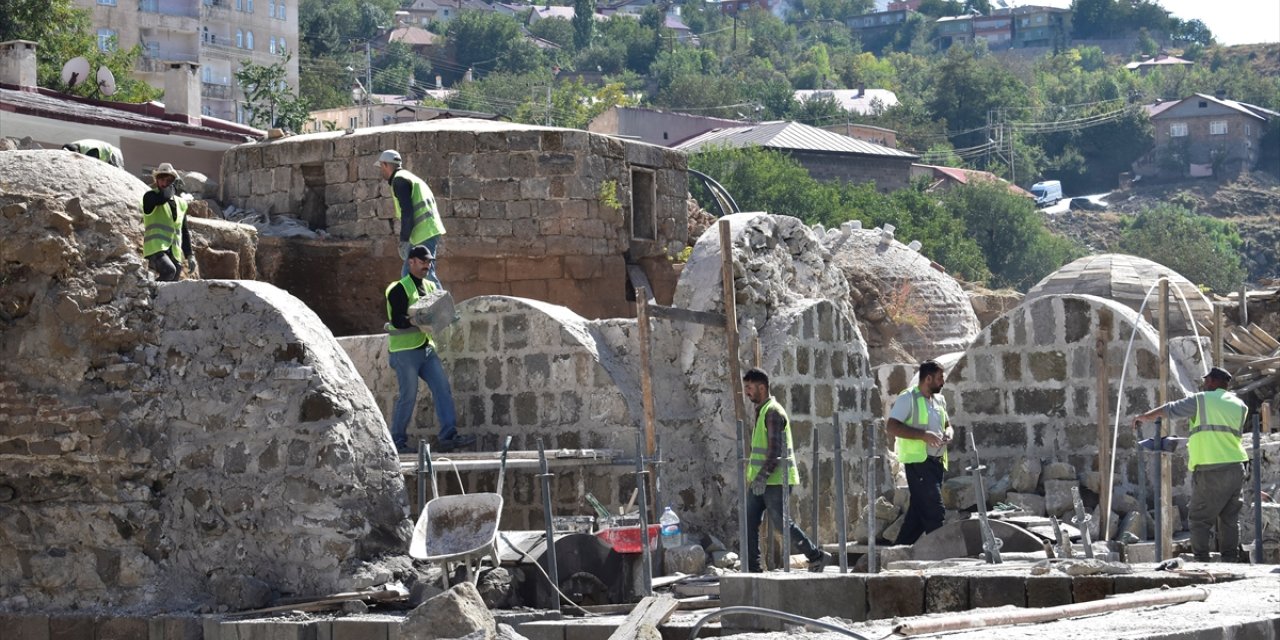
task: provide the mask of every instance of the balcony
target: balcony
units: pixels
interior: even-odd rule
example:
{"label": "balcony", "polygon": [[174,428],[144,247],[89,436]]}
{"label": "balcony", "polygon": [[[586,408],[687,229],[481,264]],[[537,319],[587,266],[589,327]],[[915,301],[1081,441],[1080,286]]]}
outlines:
{"label": "balcony", "polygon": [[167,63],[175,61],[198,62],[198,57],[195,53],[177,52],[167,52],[161,51],[151,55],[146,55],[139,57],[136,63],[136,69],[141,72],[148,73],[164,73],[167,69]]}
{"label": "balcony", "polygon": [[232,87],[228,85],[206,82],[202,82],[202,89],[201,93],[202,97],[206,98],[227,100],[231,99]]}
{"label": "balcony", "polygon": [[200,20],[199,16],[177,14],[164,12],[143,10],[141,6],[138,15],[138,26],[142,29],[173,31],[185,33],[195,33],[199,28]]}

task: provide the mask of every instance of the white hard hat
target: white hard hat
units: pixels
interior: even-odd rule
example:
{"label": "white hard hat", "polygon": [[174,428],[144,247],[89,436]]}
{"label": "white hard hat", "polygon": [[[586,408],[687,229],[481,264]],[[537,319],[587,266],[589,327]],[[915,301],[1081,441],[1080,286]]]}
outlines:
{"label": "white hard hat", "polygon": [[382,152],[378,159],[378,163],[386,163],[396,165],[402,165],[402,160],[400,154],[395,150],[389,149]]}

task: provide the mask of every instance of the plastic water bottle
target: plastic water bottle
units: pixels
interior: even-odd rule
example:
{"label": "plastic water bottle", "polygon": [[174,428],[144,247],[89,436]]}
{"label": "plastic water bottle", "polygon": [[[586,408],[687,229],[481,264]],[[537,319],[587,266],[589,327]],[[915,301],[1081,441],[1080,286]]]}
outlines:
{"label": "plastic water bottle", "polygon": [[678,515],[672,510],[670,506],[667,506],[664,511],[659,520],[661,527],[661,540],[663,548],[673,548],[683,545],[683,539]]}

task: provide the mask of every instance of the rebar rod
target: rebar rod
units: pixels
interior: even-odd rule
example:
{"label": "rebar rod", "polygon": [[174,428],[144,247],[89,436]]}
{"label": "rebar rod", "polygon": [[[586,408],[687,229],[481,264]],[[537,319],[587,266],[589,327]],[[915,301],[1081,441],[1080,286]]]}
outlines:
{"label": "rebar rod", "polygon": [[841,574],[848,573],[846,497],[844,479],[843,450],[843,436],[842,429],[838,414],[833,417],[833,433],[835,441],[835,455],[834,460],[836,500],[835,498],[838,538],[838,552]]}
{"label": "rebar rod", "polygon": [[[538,438],[537,443],[539,455],[540,475],[543,504],[547,554],[546,553],[548,567],[547,578],[554,594],[560,589],[558,585],[559,576],[555,545],[551,495],[551,479],[553,475],[549,471],[549,466],[546,458],[543,438]],[[554,599],[554,610],[560,610],[560,599],[557,595]]]}

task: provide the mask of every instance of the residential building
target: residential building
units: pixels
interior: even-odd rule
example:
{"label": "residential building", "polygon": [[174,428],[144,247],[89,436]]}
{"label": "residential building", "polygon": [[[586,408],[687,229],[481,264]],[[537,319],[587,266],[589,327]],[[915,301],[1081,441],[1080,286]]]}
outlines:
{"label": "residential building", "polygon": [[696,154],[700,149],[720,146],[737,147],[757,146],[779,151],[797,161],[816,180],[858,184],[872,182],[878,190],[885,193],[907,187],[910,182],[912,163],[920,157],[914,154],[855,139],[799,123],[782,121],[777,121],[713,130],[676,146],[677,150]]}
{"label": "residential building", "polygon": [[895,28],[905,22],[908,12],[907,8],[880,12],[869,13],[855,16],[846,19],[846,24],[849,28],[859,32],[876,31],[881,31]]}
{"label": "residential building", "polygon": [[772,11],[773,6],[776,4],[776,0],[706,0],[707,4],[718,6],[722,14],[731,15],[735,15],[739,13],[744,13],[753,8],[757,8],[767,11]]}
{"label": "residential building", "polygon": [[965,185],[977,182],[991,182],[1005,185],[1011,193],[1028,198],[1035,198],[1031,193],[997,176],[991,172],[923,164],[913,164],[911,168],[911,175],[912,179],[921,178],[927,178],[930,182],[928,191],[943,191],[958,185]]}
{"label": "residential building", "polygon": [[[1050,47],[1056,44],[1066,45],[1070,31],[1071,10],[1041,6],[1020,6],[1007,11],[1012,19],[1012,46],[1016,48],[1041,47]],[[996,15],[1003,12],[997,10]]]}
{"label": "residential building", "polygon": [[967,15],[943,17],[936,20],[934,37],[939,49],[947,49],[956,44],[973,42],[974,36],[973,14],[965,14]]}
{"label": "residential building", "polygon": [[162,162],[171,162],[179,169],[198,171],[215,178],[219,175],[222,156],[229,148],[263,138],[265,132],[247,126],[201,114],[201,84],[195,62],[174,62],[165,71],[165,103],[130,104],[72,96],[36,86],[36,43],[23,41],[0,42],[0,137],[29,137],[45,148],[56,149],[69,142],[85,138],[97,139],[118,146],[124,157],[124,169],[135,175],[143,177]]}
{"label": "residential building", "polygon": [[846,112],[862,115],[877,115],[885,109],[897,105],[899,101],[893,91],[881,89],[868,89],[860,85],[858,89],[846,90],[794,90],[794,98],[801,103],[811,99],[835,99]]}
{"label": "residential building", "polygon": [[972,21],[973,29],[973,36],[975,41],[980,40],[985,41],[989,50],[1006,49],[1012,47],[1012,27],[1013,17],[1007,14],[998,14],[987,16],[975,16]]}
{"label": "residential building", "polygon": [[919,8],[923,1],[924,0],[899,0],[887,2],[886,9],[889,11],[897,11],[901,10],[912,11],[918,11]]}
{"label": "residential building", "polygon": [[1133,164],[1135,174],[1169,177],[1221,175],[1228,176],[1253,169],[1259,159],[1261,139],[1268,125],[1274,126],[1280,113],[1258,106],[1227,99],[1221,95],[1195,94],[1182,100],[1146,106],[1155,131],[1153,150]]}
{"label": "residential building", "polygon": [[1146,75],[1152,71],[1158,69],[1190,68],[1194,63],[1176,56],[1161,53],[1153,58],[1144,55],[1141,60],[1131,62],[1125,65],[1125,68],[1130,71],[1135,71],[1142,75]]}
{"label": "residential building", "polygon": [[289,54],[297,50],[298,22],[297,10],[298,0],[116,0],[75,0],[76,4],[90,11],[92,28],[96,31],[100,48],[141,45],[144,52],[137,65],[137,76],[158,89],[164,86],[163,74],[168,62],[190,62],[199,64],[203,114],[244,123],[248,116],[242,93],[233,76],[244,59],[263,66],[286,61],[286,82],[296,90],[298,83],[298,58]]}
{"label": "residential building", "polygon": [[607,134],[666,147],[673,147],[689,139],[718,128],[742,126],[744,122],[706,116],[665,111],[636,107],[613,107],[594,118],[588,125],[587,130],[593,133]]}
{"label": "residential building", "polygon": [[[403,7],[402,12],[408,14],[407,21],[424,28],[432,22],[446,23],[455,18],[464,11],[472,10],[477,11],[490,11],[499,9],[497,4],[492,5],[481,0],[414,0],[410,5]],[[501,5],[505,12],[512,12],[511,6]]]}
{"label": "residential building", "polygon": [[897,148],[896,131],[886,128],[856,123],[842,123],[820,127],[824,130],[882,146],[892,148]]}

